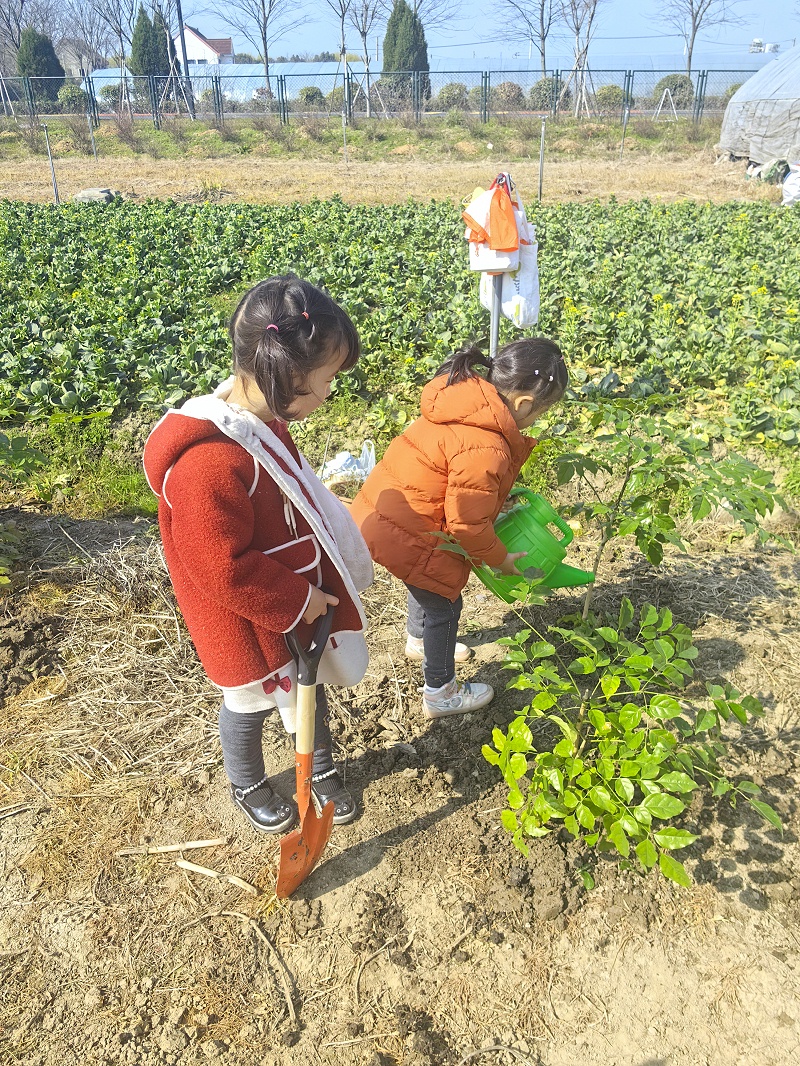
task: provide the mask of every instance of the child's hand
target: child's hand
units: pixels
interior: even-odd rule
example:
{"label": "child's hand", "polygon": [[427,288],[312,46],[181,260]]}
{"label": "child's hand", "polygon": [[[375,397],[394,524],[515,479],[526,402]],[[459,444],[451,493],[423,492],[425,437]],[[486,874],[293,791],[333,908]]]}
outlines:
{"label": "child's hand", "polygon": [[498,569],[501,574],[509,575],[522,576],[515,566],[517,560],[524,557],[527,553],[525,552],[507,553],[503,562]]}
{"label": "child's hand", "polygon": [[339,599],[322,591],[322,590],[312,586],[310,598],[306,610],[302,616],[302,620],[307,623],[311,623],[321,616],[325,614],[329,605],[339,605]]}

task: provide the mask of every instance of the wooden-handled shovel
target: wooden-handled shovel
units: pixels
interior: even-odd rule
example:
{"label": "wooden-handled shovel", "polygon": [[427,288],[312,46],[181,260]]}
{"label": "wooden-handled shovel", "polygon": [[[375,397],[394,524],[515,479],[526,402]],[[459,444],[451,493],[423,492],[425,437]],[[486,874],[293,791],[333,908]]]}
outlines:
{"label": "wooden-handled shovel", "polygon": [[276,895],[280,898],[289,897],[311,872],[318,861],[331,835],[335,804],[330,800],[321,811],[311,789],[312,767],[315,734],[316,682],[318,665],[328,640],[334,617],[334,606],[329,605],[326,613],[319,618],[309,647],[304,649],[294,631],[287,634],[287,642],[297,662],[296,749],[295,762],[297,798],[300,821],[299,828],[286,835],[281,842]]}

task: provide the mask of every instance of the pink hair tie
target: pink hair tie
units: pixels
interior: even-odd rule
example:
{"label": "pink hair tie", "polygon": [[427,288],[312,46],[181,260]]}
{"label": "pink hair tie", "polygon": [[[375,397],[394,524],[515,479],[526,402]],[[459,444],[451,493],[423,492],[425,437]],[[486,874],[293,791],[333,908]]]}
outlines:
{"label": "pink hair tie", "polygon": [[279,331],[277,325],[273,324],[269,324],[266,328],[267,332],[269,330],[274,330],[277,334]]}
{"label": "pink hair tie", "polygon": [[309,315],[308,312],[304,311],[300,313],[302,314],[302,316],[307,320],[309,319]]}

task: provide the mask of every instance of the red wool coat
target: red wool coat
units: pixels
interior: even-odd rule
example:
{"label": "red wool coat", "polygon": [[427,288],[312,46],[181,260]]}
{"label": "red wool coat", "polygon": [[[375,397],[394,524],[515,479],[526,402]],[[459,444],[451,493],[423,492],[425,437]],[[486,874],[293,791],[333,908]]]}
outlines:
{"label": "red wool coat", "polygon": [[536,439],[523,436],[495,387],[479,376],[448,386],[444,374],[427,383],[421,397],[421,416],[391,443],[355,499],[350,510],[375,560],[408,584],[455,600],[466,585],[471,567],[470,561],[450,551],[437,549],[442,542],[437,533],[448,533],[475,559],[499,567],[508,551],[496,535],[493,524]]}
{"label": "red wool coat", "polygon": [[[219,687],[236,688],[269,678],[292,660],[283,634],[296,627],[302,640],[307,643],[313,628],[300,621],[311,595],[311,585],[323,587],[341,600],[335,615],[331,647],[336,648],[336,634],[362,632],[361,615],[340,574],[298,508],[293,507],[270,476],[243,447],[203,417],[185,417],[179,412],[170,412],[156,425],[145,446],[144,465],[150,486],[159,497],[159,522],[166,560],[180,609],[207,675]],[[277,420],[268,425],[299,465],[298,453],[285,424]]]}

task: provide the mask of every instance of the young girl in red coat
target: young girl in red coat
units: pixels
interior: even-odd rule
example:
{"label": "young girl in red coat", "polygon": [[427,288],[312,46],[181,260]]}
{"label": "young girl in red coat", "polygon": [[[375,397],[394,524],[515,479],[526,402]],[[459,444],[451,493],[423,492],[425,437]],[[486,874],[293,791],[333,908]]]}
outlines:
{"label": "young girl in red coat", "polygon": [[[353,502],[351,512],[368,544],[373,558],[408,585],[407,657],[424,660],[423,710],[430,719],[480,709],[493,699],[492,686],[478,682],[456,683],[455,662],[466,660],[470,651],[455,639],[462,606],[461,592],[467,583],[473,561],[482,562],[507,574],[518,574],[515,563],[523,553],[509,553],[494,531],[494,522],[512,486],[536,442],[522,433],[564,394],[569,376],[559,346],[545,338],[525,338],[502,347],[492,360],[475,348],[462,350],[445,363],[422,391],[421,416],[393,441]],[[467,552],[467,557],[440,548],[442,533],[448,534]]]}
{"label": "young girl in red coat", "polygon": [[371,584],[373,564],[346,507],[320,483],[293,443],[286,423],[303,419],[326,400],[335,375],[354,366],[360,354],[359,338],[348,315],[325,293],[291,274],[261,281],[244,296],[230,321],[234,375],[211,395],[188,400],[180,410],[170,410],[154,428],[146,444],[144,462],[149,484],[159,498],[159,521],[166,560],[180,609],[207,675],[223,694],[219,725],[224,764],[233,801],[255,828],[268,833],[285,832],[297,817],[296,805],[274,791],[264,771],[262,724],[277,706],[288,732],[294,732],[296,668],[284,635],[294,629],[307,644],[316,619],[335,605],[334,627],[319,666],[312,788],[321,805],[334,801],[334,822],[341,825],[356,816],[356,807],[333,762],[324,683],[354,686],[366,671],[365,619],[358,593]]}

